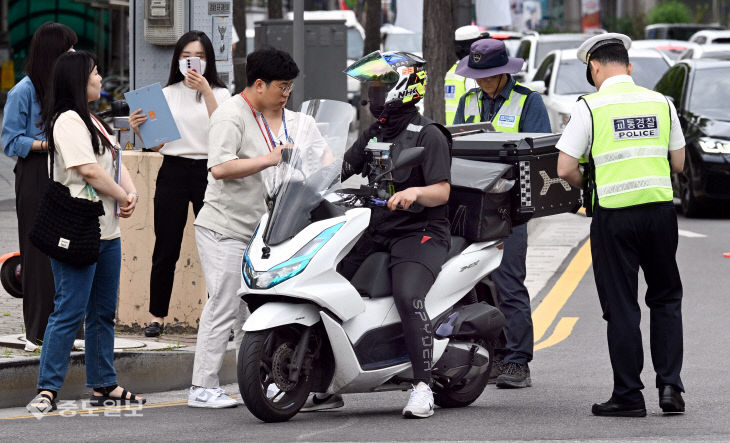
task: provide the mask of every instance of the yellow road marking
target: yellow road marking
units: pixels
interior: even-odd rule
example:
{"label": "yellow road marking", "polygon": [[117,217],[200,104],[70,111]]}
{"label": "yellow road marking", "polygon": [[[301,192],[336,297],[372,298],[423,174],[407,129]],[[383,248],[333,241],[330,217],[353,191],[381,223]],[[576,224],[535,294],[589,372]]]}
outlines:
{"label": "yellow road marking", "polygon": [[592,262],[590,250],[590,241],[586,241],[573,258],[566,269],[542,302],[537,307],[532,314],[535,342],[541,340],[547,330],[572,294],[587,271]]}
{"label": "yellow road marking", "polygon": [[574,327],[578,320],[578,317],[563,317],[556,326],[552,334],[546,339],[534,346],[534,351],[546,348],[558,344],[570,335]]}

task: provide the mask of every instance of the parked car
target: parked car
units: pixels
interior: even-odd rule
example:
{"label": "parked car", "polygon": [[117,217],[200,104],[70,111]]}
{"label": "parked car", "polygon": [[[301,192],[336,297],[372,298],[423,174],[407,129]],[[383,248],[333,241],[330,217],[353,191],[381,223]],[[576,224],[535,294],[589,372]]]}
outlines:
{"label": "parked car", "polygon": [[[536,72],[533,81],[525,84],[543,94],[543,100],[547,109],[553,132],[562,132],[570,118],[570,112],[577,99],[582,95],[594,92],[597,90],[587,82],[585,72],[587,66],[577,59],[577,49],[553,51],[547,56]],[[638,85],[652,89],[663,73],[670,67],[670,63],[662,54],[655,50],[630,48],[629,57],[633,67],[632,77]]]}
{"label": "parked car", "polygon": [[730,61],[708,59],[680,60],[663,75],[657,84],[655,90],[665,95],[674,102],[686,141],[686,155],[684,172],[672,175],[674,195],[680,199],[682,212],[689,217],[698,216],[713,204],[727,206],[730,202],[730,114],[727,107],[730,102]]}
{"label": "parked car", "polygon": [[723,44],[697,45],[695,47],[689,48],[682,53],[679,58],[680,60],[687,59],[693,59],[708,58],[730,60],[730,43]]}
{"label": "parked car", "polygon": [[697,44],[682,40],[672,40],[651,39],[647,40],[634,40],[631,45],[632,48],[641,49],[654,49],[661,52],[663,54],[673,63],[680,58],[683,53],[689,49],[697,47]]}
{"label": "parked car", "polygon": [[515,57],[518,49],[520,45],[522,37],[525,35],[521,33],[513,31],[500,31],[488,31],[490,37],[496,39],[501,40],[504,42],[510,56]]}
{"label": "parked car", "polygon": [[690,37],[689,41],[693,43],[700,45],[710,44],[725,43],[730,43],[730,30],[703,30],[697,32]]}
{"label": "parked car", "polygon": [[705,30],[722,30],[726,28],[718,25],[696,24],[672,23],[661,23],[659,24],[653,24],[645,27],[645,39],[662,39],[689,40],[692,35],[698,31]]}
{"label": "parked car", "polygon": [[536,33],[532,33],[526,35],[522,38],[516,54],[516,57],[525,59],[522,72],[517,74],[516,78],[521,81],[530,81],[546,56],[553,50],[566,49],[576,49],[587,39],[595,35],[594,33],[578,34],[549,34],[543,35]]}
{"label": "parked car", "polygon": [[385,51],[403,51],[415,54],[422,57],[422,34],[388,23],[383,25],[380,29],[382,48]]}

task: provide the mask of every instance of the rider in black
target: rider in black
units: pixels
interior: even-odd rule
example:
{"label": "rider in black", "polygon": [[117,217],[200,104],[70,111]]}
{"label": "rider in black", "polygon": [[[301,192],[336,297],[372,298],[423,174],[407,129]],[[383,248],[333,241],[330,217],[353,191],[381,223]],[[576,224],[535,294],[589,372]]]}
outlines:
{"label": "rider in black", "polygon": [[[408,405],[402,410],[405,417],[430,417],[433,413],[433,395],[430,388],[433,338],[432,325],[425,308],[425,296],[434,282],[446,258],[450,242],[450,232],[446,205],[450,191],[450,136],[444,128],[419,114],[415,104],[424,96],[426,79],[425,60],[410,53],[377,51],[352,64],[345,73],[367,84],[370,111],[378,120],[355,141],[345,154],[342,175],[343,181],[352,175],[361,173],[372,181],[377,172],[366,146],[373,141],[391,144],[389,157],[395,161],[404,149],[419,146],[424,147],[424,158],[421,164],[412,168],[393,172],[389,187],[387,207],[373,209],[368,230],[341,263],[340,272],[349,279],[353,276],[362,262],[372,253],[378,251],[390,252],[390,265],[394,300],[402,321],[406,346],[413,367],[414,385]],[[343,404],[339,396],[321,398],[314,396],[302,410],[311,410],[337,407]]]}

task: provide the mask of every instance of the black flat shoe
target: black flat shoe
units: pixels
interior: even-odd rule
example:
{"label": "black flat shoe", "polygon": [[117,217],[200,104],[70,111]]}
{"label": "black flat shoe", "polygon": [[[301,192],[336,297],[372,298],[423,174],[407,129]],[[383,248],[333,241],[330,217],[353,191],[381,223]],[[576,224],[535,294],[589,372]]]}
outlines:
{"label": "black flat shoe", "polygon": [[645,417],[647,414],[645,406],[643,403],[633,404],[629,404],[617,403],[611,400],[607,402],[593,405],[592,408],[592,413],[597,416],[618,417]]}
{"label": "black flat shoe", "polygon": [[164,329],[163,325],[157,322],[151,322],[145,327],[144,331],[144,335],[147,337],[158,337],[163,333],[163,329]]}
{"label": "black flat shoe", "polygon": [[682,397],[680,390],[671,385],[665,385],[659,388],[659,404],[662,410],[666,414],[680,414],[685,412],[685,403]]}

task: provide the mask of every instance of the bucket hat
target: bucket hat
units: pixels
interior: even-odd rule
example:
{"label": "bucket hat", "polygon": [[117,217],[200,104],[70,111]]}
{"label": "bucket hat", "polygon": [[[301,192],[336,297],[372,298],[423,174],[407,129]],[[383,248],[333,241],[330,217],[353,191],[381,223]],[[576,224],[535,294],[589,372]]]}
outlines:
{"label": "bucket hat", "polygon": [[524,59],[509,57],[503,41],[489,38],[476,41],[471,46],[470,54],[459,61],[455,73],[464,77],[476,79],[490,77],[500,74],[514,74],[520,71],[524,63]]}

